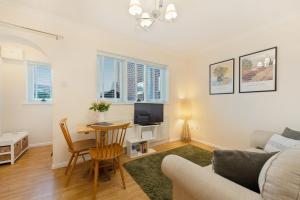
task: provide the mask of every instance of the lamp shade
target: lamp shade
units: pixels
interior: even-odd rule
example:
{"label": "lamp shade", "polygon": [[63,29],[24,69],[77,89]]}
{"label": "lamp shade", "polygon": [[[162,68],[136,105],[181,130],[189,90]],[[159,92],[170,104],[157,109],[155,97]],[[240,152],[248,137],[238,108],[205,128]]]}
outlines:
{"label": "lamp shade", "polygon": [[139,15],[142,13],[142,9],[141,5],[140,0],[131,0],[129,6],[129,13],[134,16]]}
{"label": "lamp shade", "polygon": [[166,9],[165,18],[165,19],[170,21],[175,19],[177,16],[178,15],[177,12],[176,8],[174,4],[168,4]]}
{"label": "lamp shade", "polygon": [[153,21],[153,20],[150,15],[149,13],[145,12],[141,15],[140,25],[141,27],[146,28],[150,27],[152,25]]}
{"label": "lamp shade", "polygon": [[181,118],[186,119],[190,119],[192,116],[192,110],[191,101],[188,99],[180,99],[180,108]]}

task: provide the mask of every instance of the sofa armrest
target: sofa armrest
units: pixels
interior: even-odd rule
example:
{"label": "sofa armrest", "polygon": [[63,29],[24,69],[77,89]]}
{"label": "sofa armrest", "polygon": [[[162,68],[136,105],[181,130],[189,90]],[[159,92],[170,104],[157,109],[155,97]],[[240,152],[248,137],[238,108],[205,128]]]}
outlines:
{"label": "sofa armrest", "polygon": [[280,134],[278,133],[268,131],[264,131],[256,130],[258,131],[254,131],[251,135],[250,142],[250,146],[254,148],[259,148],[264,149],[265,146],[268,141],[272,136],[272,135],[276,134]]}
{"label": "sofa armrest", "polygon": [[216,174],[201,167],[185,159],[175,155],[169,155],[163,159],[162,166],[162,170],[165,175],[172,180],[173,185],[173,189],[176,189],[178,191],[173,191],[173,199],[176,200],[186,198],[184,199],[205,200],[240,200],[241,198],[244,200],[261,200],[260,195]]}

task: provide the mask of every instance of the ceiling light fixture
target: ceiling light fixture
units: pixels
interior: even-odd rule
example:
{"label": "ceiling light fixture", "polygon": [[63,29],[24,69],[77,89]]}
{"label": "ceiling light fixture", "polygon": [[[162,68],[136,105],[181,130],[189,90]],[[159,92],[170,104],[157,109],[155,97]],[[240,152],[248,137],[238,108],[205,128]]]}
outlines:
{"label": "ceiling light fixture", "polygon": [[141,4],[140,0],[130,0],[129,7],[129,13],[136,18],[140,27],[146,30],[148,30],[151,26],[157,20],[168,22],[172,22],[176,19],[178,15],[177,10],[175,6],[175,4],[171,3],[167,5],[165,10],[164,17],[162,17],[164,6],[164,1],[162,0],[154,0],[155,2],[155,7],[150,13],[148,12],[144,12]]}

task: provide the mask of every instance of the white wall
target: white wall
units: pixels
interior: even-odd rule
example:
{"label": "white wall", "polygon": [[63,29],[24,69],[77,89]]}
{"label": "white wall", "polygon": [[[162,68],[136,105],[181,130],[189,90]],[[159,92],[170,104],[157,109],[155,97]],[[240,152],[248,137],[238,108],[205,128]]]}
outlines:
{"label": "white wall", "polygon": [[6,46],[20,48],[24,51],[24,61],[9,60],[3,58],[0,67],[0,85],[2,86],[0,90],[1,102],[1,132],[4,133],[8,132],[25,131],[29,131],[29,145],[39,145],[52,142],[52,105],[38,105],[28,104],[27,99],[27,66],[26,61],[33,61],[47,63],[48,61],[47,57],[40,51],[34,47],[32,47],[30,43],[25,40],[18,38],[0,34],[0,47]]}
{"label": "white wall", "polygon": [[[300,26],[299,21],[300,17],[296,17],[282,22],[279,24],[275,24],[262,30],[257,30],[242,37],[234,40],[230,40],[213,50],[197,55],[196,51],[191,61],[190,73],[189,94],[193,101],[194,110],[192,123],[193,135],[194,139],[203,140],[218,145],[229,147],[247,147],[249,144],[249,135],[255,130],[267,130],[281,132],[286,126],[300,130],[299,116],[300,110],[299,102],[300,98],[299,88],[300,80],[299,76],[300,72],[299,56],[300,52]],[[238,60],[239,56],[268,48],[278,46],[278,92],[238,94]],[[235,94],[209,96],[209,64],[228,59],[236,58],[235,81]]]}
{"label": "white wall", "polygon": [[[165,115],[167,127],[166,130],[170,140],[174,140],[179,139],[181,124],[176,115],[177,109],[177,101],[179,96],[185,94],[186,61],[184,57],[174,52],[170,52],[159,47],[144,43],[128,37],[116,34],[108,33],[83,25],[70,22],[54,16],[48,16],[42,13],[32,12],[30,10],[6,7],[0,11],[0,17],[7,21],[14,23],[26,25],[44,30],[63,34],[66,38],[58,41],[29,33],[14,31],[2,30],[25,38],[40,46],[45,51],[51,62],[53,69],[53,95],[54,99],[53,104],[53,166],[56,167],[62,166],[67,160],[69,155],[66,144],[58,125],[59,120],[64,117],[68,117],[70,130],[74,139],[80,138],[89,136],[76,134],[76,125],[87,123],[94,120],[93,115],[88,109],[91,102],[95,100],[96,94],[96,52],[100,50],[168,65],[169,67],[169,102],[165,108]],[[108,115],[108,119],[133,119],[133,105],[113,105]],[[38,17],[31,14],[35,13]]]}

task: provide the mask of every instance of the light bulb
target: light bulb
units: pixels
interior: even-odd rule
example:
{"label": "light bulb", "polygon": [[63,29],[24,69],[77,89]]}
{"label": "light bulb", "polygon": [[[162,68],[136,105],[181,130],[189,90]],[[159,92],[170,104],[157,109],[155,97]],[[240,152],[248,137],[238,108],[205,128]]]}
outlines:
{"label": "light bulb", "polygon": [[169,21],[173,20],[178,16],[176,8],[174,4],[168,4],[167,9],[166,7],[165,19]]}
{"label": "light bulb", "polygon": [[142,13],[142,9],[141,5],[140,0],[131,0],[129,6],[129,13],[134,16],[139,15]]}
{"label": "light bulb", "polygon": [[150,27],[152,25],[153,21],[153,20],[150,15],[149,13],[145,12],[141,15],[140,25],[141,27],[146,28]]}

